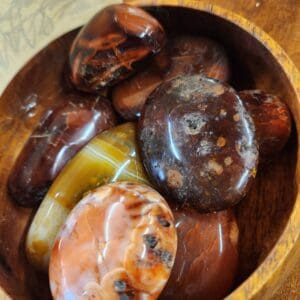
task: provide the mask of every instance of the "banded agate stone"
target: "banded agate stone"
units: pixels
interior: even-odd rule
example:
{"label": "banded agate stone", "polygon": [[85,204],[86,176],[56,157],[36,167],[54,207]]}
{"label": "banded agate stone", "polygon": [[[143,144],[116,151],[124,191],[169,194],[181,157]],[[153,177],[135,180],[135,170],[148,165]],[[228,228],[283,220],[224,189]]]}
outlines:
{"label": "banded agate stone", "polygon": [[55,237],[65,220],[71,210],[82,197],[91,190],[106,183],[120,181],[131,181],[135,182],[148,183],[145,173],[137,152],[135,138],[136,131],[134,123],[126,123],[104,132],[97,136],[70,161],[55,180],[42,202],[32,222],[27,236],[26,247],[27,256],[31,263],[40,269],[47,270],[49,261],[49,257]]}

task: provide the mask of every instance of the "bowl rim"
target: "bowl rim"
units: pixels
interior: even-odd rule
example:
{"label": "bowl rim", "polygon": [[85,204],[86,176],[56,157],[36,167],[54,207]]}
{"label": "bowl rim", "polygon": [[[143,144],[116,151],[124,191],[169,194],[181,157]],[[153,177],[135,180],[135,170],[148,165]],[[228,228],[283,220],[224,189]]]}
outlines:
{"label": "bowl rim", "polygon": [[[127,0],[121,1],[117,0],[105,0],[101,5],[102,7],[113,3],[123,2],[129,4],[140,6],[174,6],[194,9],[212,14],[236,25],[256,38],[273,56],[277,61],[294,91],[296,98],[290,107],[296,124],[298,140],[298,147],[296,171],[294,180],[295,182],[296,197],[294,206],[288,221],[281,235],[268,255],[255,271],[239,286],[229,295],[225,298],[228,300],[239,299],[261,299],[272,295],[278,287],[279,283],[288,275],[300,256],[300,194],[299,190],[300,180],[300,164],[298,159],[300,154],[299,140],[300,124],[300,74],[297,68],[283,49],[279,46],[277,42],[264,31],[250,21],[238,14],[214,4],[197,0]],[[90,10],[84,14],[81,20],[76,20],[60,31],[48,36],[44,41],[35,48],[28,52],[27,58],[31,59],[36,54],[51,41],[83,24],[83,21],[95,13]],[[14,72],[10,74],[8,82],[3,84],[3,89],[0,85],[0,99],[2,94],[14,76],[28,61],[19,61],[14,67]],[[4,289],[0,285],[0,299],[10,299]]]}
{"label": "bowl rim", "polygon": [[299,190],[300,182],[300,164],[298,159],[300,154],[299,144],[300,120],[300,75],[299,71],[287,54],[273,38],[258,26],[242,16],[218,5],[213,4],[196,0],[125,0],[124,2],[130,4],[140,6],[172,6],[190,8],[212,14],[236,25],[247,32],[264,45],[267,50],[271,53],[278,63],[288,80],[296,96],[294,103],[290,106],[296,125],[298,140],[297,162],[294,182],[296,192],[293,210],[281,235],[267,256],[249,277],[234,290],[225,299],[230,300],[243,299],[266,299],[274,294],[277,289],[289,273],[300,257],[300,194]]}

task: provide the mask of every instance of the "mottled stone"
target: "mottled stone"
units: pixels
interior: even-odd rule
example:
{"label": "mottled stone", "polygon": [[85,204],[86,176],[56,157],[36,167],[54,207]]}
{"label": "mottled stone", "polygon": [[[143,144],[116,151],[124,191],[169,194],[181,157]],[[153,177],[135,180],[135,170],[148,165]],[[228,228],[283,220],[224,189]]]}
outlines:
{"label": "mottled stone", "polygon": [[284,102],[278,97],[264,92],[260,90],[247,90],[238,93],[252,117],[255,125],[257,139],[259,146],[259,152],[263,159],[267,159],[271,156],[280,152],[286,143],[291,133],[291,116],[288,108]]}
{"label": "mottled stone", "polygon": [[159,299],[165,300],[169,299],[176,300],[194,300],[203,299],[216,300],[223,299],[230,291],[233,286],[237,269],[238,259],[238,229],[235,217],[231,210],[208,214],[201,214],[191,209],[174,209],[175,225],[177,231],[178,241],[178,247],[175,262],[168,282]]}
{"label": "mottled stone", "polygon": [[[153,189],[144,185],[128,182],[105,185],[88,194],[72,211],[56,239],[51,256],[49,272],[51,292],[55,299],[156,299],[165,285],[170,275],[175,257],[177,245],[177,237],[172,212],[164,199]],[[162,217],[170,226],[163,226],[159,221]]]}
{"label": "mottled stone", "polygon": [[167,197],[180,203],[187,203],[202,211],[213,211],[227,208],[235,204],[245,196],[255,176],[258,159],[258,152],[254,132],[253,122],[236,92],[228,85],[198,75],[190,76],[185,75],[161,84],[148,99],[139,122],[139,133],[138,138],[145,167],[154,185]]}
{"label": "mottled stone", "polygon": [[219,44],[207,38],[196,36],[183,35],[171,38],[167,44],[167,47],[155,57],[152,60],[149,67],[130,78],[122,82],[114,88],[112,94],[114,107],[123,118],[127,120],[133,120],[139,117],[147,98],[154,89],[161,83],[183,74],[203,74],[209,77],[222,81],[227,81],[230,75],[229,64],[225,51]]}
{"label": "mottled stone", "polygon": [[75,39],[72,45],[69,58],[70,74],[70,80],[78,89],[90,92],[96,92],[104,87],[113,85],[133,74],[147,58],[154,54],[159,52],[165,44],[165,34],[163,29],[159,22],[146,12],[140,8],[124,4],[119,4],[106,7],[98,13],[84,26]]}
{"label": "mottled stone", "polygon": [[8,181],[8,186],[10,194],[15,201],[20,205],[29,207],[39,204],[45,195],[52,182],[63,167],[77,152],[95,136],[104,130],[116,125],[117,121],[116,116],[109,101],[101,97],[81,94],[67,94],[61,99],[61,103],[51,110],[46,113],[38,126],[29,138],[23,149],[19,155]]}
{"label": "mottled stone", "polygon": [[53,244],[58,231],[64,223],[70,211],[85,194],[97,187],[110,182],[121,181],[128,181],[139,182],[148,184],[145,172],[139,157],[136,145],[136,131],[134,123],[126,123],[110,129],[101,133],[91,141],[79,152],[70,160],[57,177],[48,191],[35,215],[27,235],[26,246],[27,257],[36,268],[48,271],[49,257]]}

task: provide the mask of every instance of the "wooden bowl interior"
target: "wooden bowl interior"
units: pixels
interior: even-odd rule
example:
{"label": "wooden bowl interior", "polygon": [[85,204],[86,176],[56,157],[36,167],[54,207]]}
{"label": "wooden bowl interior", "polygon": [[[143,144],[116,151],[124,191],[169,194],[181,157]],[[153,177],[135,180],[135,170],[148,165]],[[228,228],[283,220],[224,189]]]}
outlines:
{"label": "wooden bowl interior", "polygon": [[[48,287],[47,276],[36,272],[27,262],[24,253],[24,238],[31,219],[34,212],[30,209],[23,209],[13,204],[7,193],[7,178],[13,166],[14,162],[33,129],[38,123],[42,114],[54,104],[57,99],[61,99],[68,88],[64,82],[63,71],[66,62],[68,49],[77,31],[73,31],[53,42],[33,58],[14,78],[0,98],[0,284],[13,299],[46,299],[50,297]],[[293,184],[297,155],[297,144],[295,130],[293,130],[292,136],[284,150],[270,164],[260,165],[256,180],[249,194],[236,208],[240,232],[239,248],[240,252],[239,273],[236,282],[236,286],[246,279],[258,266],[268,254],[282,233],[293,207],[295,200],[295,192]],[[290,105],[296,97],[291,86],[280,66],[270,52],[257,40],[251,35],[230,22],[213,15],[195,10],[171,7],[156,8],[152,7],[148,10],[158,18],[170,34],[188,33],[205,35],[214,38],[224,46],[230,58],[233,74],[231,84],[238,90],[252,88],[261,88],[268,92],[277,94]]]}

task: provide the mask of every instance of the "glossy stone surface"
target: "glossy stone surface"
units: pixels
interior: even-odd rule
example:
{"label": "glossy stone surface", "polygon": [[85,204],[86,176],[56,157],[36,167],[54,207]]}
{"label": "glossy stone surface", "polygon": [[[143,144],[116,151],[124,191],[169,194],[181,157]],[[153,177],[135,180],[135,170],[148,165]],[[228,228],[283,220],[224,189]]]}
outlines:
{"label": "glossy stone surface", "polygon": [[291,116],[288,108],[285,103],[280,100],[277,96],[266,93],[260,90],[247,90],[238,93],[252,117],[255,125],[260,154],[265,159],[275,154],[280,152],[286,143],[291,133]]}
{"label": "glossy stone surface", "polygon": [[26,250],[29,261],[36,267],[44,270],[48,270],[49,257],[53,244],[56,235],[71,210],[82,197],[87,192],[97,187],[110,182],[121,181],[128,181],[148,183],[147,179],[136,148],[136,131],[134,123],[126,123],[106,131],[97,136],[76,155],[66,166],[58,176],[52,185],[42,202],[33,220],[28,233],[26,243]]}
{"label": "glossy stone surface", "polygon": [[52,295],[56,299],[156,299],[167,282],[174,262],[177,245],[177,239],[172,212],[165,200],[154,190],[147,186],[130,182],[124,182],[105,185],[88,194],[71,212],[64,226],[57,237],[52,251],[49,270],[50,284]]}
{"label": "glossy stone surface", "polygon": [[155,89],[158,86],[164,81],[164,74],[167,67],[168,69],[169,59],[166,55],[166,51],[163,51],[153,58],[146,69],[138,73],[134,76],[122,82],[114,87],[112,91],[112,99],[113,105],[115,109],[122,118],[126,120],[136,120],[139,118],[147,98]]}
{"label": "glossy stone surface", "polygon": [[147,101],[142,115],[139,121],[139,133],[138,137],[144,165],[155,187],[169,199],[191,205],[201,211],[212,211],[224,209],[234,205],[245,196],[255,176],[258,159],[258,152],[254,134],[254,128],[251,117],[249,116],[236,92],[229,86],[205,77],[196,75],[192,76],[182,76],[161,84],[150,96]]}
{"label": "glossy stone surface", "polygon": [[143,71],[128,79],[122,82],[114,88],[112,94],[114,107],[123,118],[127,120],[133,120],[139,117],[145,102],[150,93],[162,82],[184,74],[203,74],[209,77],[222,81],[228,81],[230,74],[229,63],[225,51],[222,46],[207,38],[196,36],[184,35],[171,38],[168,42],[167,46],[164,50],[151,60],[150,66]]}
{"label": "glossy stone surface", "polygon": [[18,157],[13,170],[9,177],[8,186],[10,194],[15,201],[20,205],[25,206],[33,206],[39,203],[43,198],[52,182],[63,167],[77,152],[95,136],[104,130],[116,125],[117,121],[116,116],[109,101],[100,97],[81,94],[68,94],[62,99],[60,104],[45,114],[42,120],[30,137]]}
{"label": "glossy stone surface", "polygon": [[238,226],[234,214],[231,210],[227,210],[216,213],[208,214],[201,214],[192,209],[174,209],[173,211],[178,238],[178,247],[174,266],[169,280],[159,299],[165,300],[170,299],[179,300],[183,299],[188,300],[208,299],[212,300],[223,299],[230,291],[233,285],[237,269],[238,259]]}
{"label": "glossy stone surface", "polygon": [[124,4],[118,4],[106,7],[98,13],[84,26],[75,39],[72,45],[69,56],[70,76],[71,81],[78,89],[90,92],[96,92],[104,87],[113,85],[134,73],[141,63],[147,58],[161,50],[165,44],[165,34],[163,29],[159,22],[146,12],[140,8],[131,6]]}

